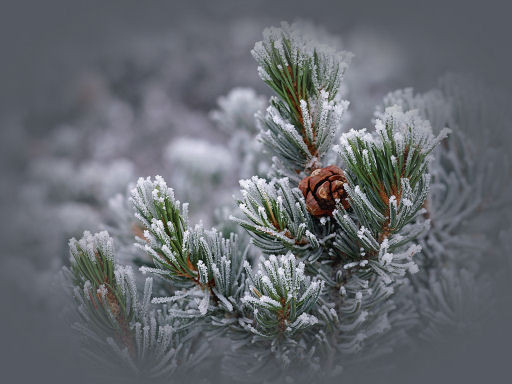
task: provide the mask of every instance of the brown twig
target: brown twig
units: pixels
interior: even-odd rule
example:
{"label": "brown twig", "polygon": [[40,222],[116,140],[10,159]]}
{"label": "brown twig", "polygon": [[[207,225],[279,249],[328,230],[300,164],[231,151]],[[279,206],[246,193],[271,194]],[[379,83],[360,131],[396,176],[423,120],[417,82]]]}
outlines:
{"label": "brown twig", "polygon": [[[309,141],[307,137],[304,125],[304,121],[300,104],[297,103],[296,99],[300,101],[302,99],[302,95],[301,95],[294,77],[293,72],[290,66],[288,66],[287,69],[290,75],[294,89],[294,95],[287,89],[288,96],[292,103],[294,109],[298,116],[299,122],[301,125],[301,133],[303,140],[312,156],[318,156],[318,151],[314,144]],[[315,134],[313,129],[313,143],[315,140]]]}
{"label": "brown twig", "polygon": [[280,301],[282,308],[282,309],[277,312],[278,319],[279,323],[278,327],[281,333],[286,329],[286,325],[285,323],[289,316],[290,310],[289,306],[285,312],[285,299],[282,297]]}

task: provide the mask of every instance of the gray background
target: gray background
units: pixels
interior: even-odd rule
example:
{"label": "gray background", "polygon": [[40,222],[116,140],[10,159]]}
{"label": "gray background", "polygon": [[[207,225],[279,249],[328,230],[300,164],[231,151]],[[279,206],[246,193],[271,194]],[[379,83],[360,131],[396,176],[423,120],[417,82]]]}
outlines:
{"label": "gray background", "polygon": [[213,1],[110,1],[94,0],[84,1],[62,0],[32,1],[4,1],[0,15],[0,42],[2,57],[0,64],[1,102],[2,109],[23,108],[30,106],[47,107],[78,68],[86,66],[114,45],[131,37],[160,30],[175,30],[178,34],[181,23],[198,23],[204,18],[220,22],[239,17],[268,17],[269,21],[306,18],[323,25],[334,33],[342,33],[356,26],[367,26],[386,32],[410,54],[423,68],[417,70],[431,74],[426,80],[430,85],[438,75],[448,70],[469,71],[486,77],[490,82],[508,87],[512,86],[510,43],[510,12],[505,1],[410,1],[402,0],[380,1],[338,1],[326,0],[304,1],[233,0]]}

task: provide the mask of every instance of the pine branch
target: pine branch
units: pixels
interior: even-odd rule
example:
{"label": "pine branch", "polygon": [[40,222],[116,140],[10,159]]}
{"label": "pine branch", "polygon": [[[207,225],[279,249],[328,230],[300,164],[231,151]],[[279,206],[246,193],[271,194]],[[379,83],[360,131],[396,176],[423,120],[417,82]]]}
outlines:
{"label": "pine branch", "polygon": [[281,28],[269,28],[264,31],[264,40],[255,44],[252,53],[259,65],[258,69],[260,76],[278,96],[271,99],[266,115],[259,115],[261,139],[271,154],[275,155],[274,166],[279,175],[291,176],[310,172],[319,167],[320,161],[332,143],[341,122],[342,116],[349,104],[336,98],[342,78],[351,56],[346,52],[336,52],[324,46],[319,45],[304,36],[297,24],[282,23]]}
{"label": "pine branch", "polygon": [[[188,226],[187,205],[175,200],[173,190],[167,186],[163,178],[157,176],[153,182],[150,178],[140,179],[132,192],[132,201],[136,211],[136,215],[145,227],[144,237],[138,245],[153,258],[156,268],[141,267],[142,272],[149,272],[167,278],[179,288],[187,290],[197,287],[202,293],[202,299],[198,306],[199,313],[204,316],[212,304],[212,310],[221,308],[229,313],[236,309],[237,301],[243,291],[245,277],[241,274],[244,255],[238,250],[236,236],[232,233],[229,239],[222,238],[222,235],[215,230],[204,230],[199,224],[193,228]],[[184,294],[173,297],[154,299],[158,302],[173,302],[188,295]],[[190,316],[190,312],[181,315]]]}
{"label": "pine branch", "polygon": [[318,323],[318,318],[307,313],[315,306],[320,296],[323,286],[323,281],[313,281],[304,274],[304,266],[303,262],[297,263],[292,253],[278,257],[272,255],[266,260],[262,260],[259,265],[257,275],[253,274],[249,264],[245,263],[246,272],[250,280],[249,294],[244,297],[243,301],[253,306],[254,318],[254,324],[248,328],[254,333],[265,338],[276,338],[289,337]]}
{"label": "pine branch", "polygon": [[139,300],[134,276],[131,268],[118,265],[114,258],[113,240],[106,231],[96,234],[85,232],[83,238],[79,240],[71,239],[69,244],[71,253],[71,270],[64,269],[72,285],[81,321],[75,324],[74,328],[85,336],[88,347],[87,354],[106,368],[115,360],[120,367],[126,367],[128,372],[145,377],[165,377],[175,372],[178,366],[177,359],[182,361],[182,367],[187,366],[187,345],[180,354],[175,348],[187,340],[181,336],[185,331],[189,340],[193,335],[187,328],[191,323],[167,316],[168,311],[153,312],[150,308],[152,278],[146,278],[142,300]]}
{"label": "pine branch", "polygon": [[[416,111],[403,112],[400,107],[391,107],[385,110],[382,120],[376,120],[376,134],[370,135],[365,130],[348,132],[342,136],[339,152],[347,167],[347,184],[346,189],[351,199],[351,205],[362,226],[356,230],[366,250],[375,253],[378,245],[393,234],[397,233],[415,218],[425,202],[429,186],[428,165],[431,159],[430,154],[435,147],[447,134],[449,130],[443,130],[436,138],[432,135],[429,122],[421,119]],[[353,234],[356,229],[349,221],[338,214],[339,222],[347,231]],[[346,213],[342,206],[341,211]]]}
{"label": "pine branch", "polygon": [[239,181],[242,187],[243,199],[238,201],[239,207],[247,219],[230,218],[246,229],[252,237],[253,243],[267,254],[284,254],[289,250],[297,254],[307,256],[311,261],[321,254],[321,243],[326,240],[321,234],[327,235],[326,227],[322,228],[313,219],[306,209],[304,198],[299,190],[291,188],[287,179],[280,179],[274,180],[269,183],[262,179],[255,177],[251,179]]}

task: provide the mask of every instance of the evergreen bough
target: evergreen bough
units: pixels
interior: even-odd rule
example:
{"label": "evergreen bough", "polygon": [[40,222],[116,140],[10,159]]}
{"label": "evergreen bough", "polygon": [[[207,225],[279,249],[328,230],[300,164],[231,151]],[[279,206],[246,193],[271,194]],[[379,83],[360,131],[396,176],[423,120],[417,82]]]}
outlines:
{"label": "evergreen bough", "polygon": [[[134,212],[137,247],[147,255],[139,271],[154,276],[159,295],[152,297],[153,278],[145,279],[142,299],[132,268],[117,264],[112,238],[105,231],[94,235],[86,232],[81,240],[70,240],[71,265],[66,274],[73,289],[80,320],[75,326],[85,337],[88,355],[107,365],[120,364],[143,377],[170,377],[220,353],[207,350],[206,346],[231,339],[231,345],[222,355],[222,371],[230,376],[247,379],[265,376],[268,381],[277,381],[293,372],[335,375],[345,365],[374,353],[378,355],[376,344],[392,346],[400,341],[396,332],[391,343],[381,343],[389,329],[399,327],[405,332],[417,322],[417,312],[400,298],[414,291],[415,279],[411,277],[419,268],[416,258],[428,236],[429,224],[427,200],[431,179],[429,171],[438,143],[447,136],[446,121],[435,136],[425,113],[402,102],[385,105],[376,115],[374,131],[352,130],[342,133],[340,127],[349,102],[341,100],[339,89],[351,56],[348,52],[337,52],[302,34],[299,24],[284,24],[279,28],[268,28],[252,51],[261,78],[275,94],[270,98],[267,110],[256,115],[259,138],[273,162],[270,173],[240,181],[239,209],[230,218],[246,232],[226,233],[188,223],[188,205],[177,201],[172,190],[161,177],[140,179],[131,192],[130,202]],[[348,197],[349,208],[337,201],[331,214],[318,217],[311,214],[306,199],[298,188],[298,182],[327,166],[326,159],[332,159],[343,170],[346,181],[342,186]],[[215,115],[217,120],[234,122],[226,111]],[[436,296],[443,287],[436,285]]]}

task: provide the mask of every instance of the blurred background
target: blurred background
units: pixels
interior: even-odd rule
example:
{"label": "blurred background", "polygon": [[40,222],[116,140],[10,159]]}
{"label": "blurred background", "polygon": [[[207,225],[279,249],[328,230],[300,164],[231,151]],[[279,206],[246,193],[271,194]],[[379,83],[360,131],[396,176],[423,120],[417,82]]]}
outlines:
{"label": "blurred background", "polygon": [[[226,217],[218,207],[229,206],[239,178],[251,176],[252,164],[236,164],[236,143],[226,144],[233,135],[217,125],[224,97],[235,87],[254,107],[263,107],[269,92],[258,76],[250,51],[265,27],[300,18],[325,29],[333,38],[332,43],[356,54],[346,76],[344,95],[351,103],[346,129],[369,127],[375,106],[389,90],[411,86],[422,93],[436,86],[439,78],[449,72],[469,73],[489,85],[500,111],[510,109],[511,97],[510,11],[503,2],[439,1],[336,2],[324,0],[306,1],[117,1],[2,1],[0,16],[0,119],[2,243],[1,279],[6,358],[0,360],[10,371],[21,373],[27,362],[51,378],[64,381],[75,367],[77,349],[56,319],[60,313],[56,273],[67,260],[67,240],[87,230],[98,230],[116,214],[116,197],[140,176],[161,174],[175,188],[179,199],[191,201],[192,219],[216,225]],[[505,126],[481,126],[506,151],[510,136]],[[441,358],[423,378],[448,370],[470,360],[455,358],[448,364]],[[498,352],[488,364],[481,353],[466,359],[477,358],[484,372],[502,364]],[[493,334],[483,338],[485,347],[497,352],[503,345],[503,338]],[[500,216],[487,218],[510,228],[510,215],[504,210]],[[504,179],[510,181],[511,174],[503,174]],[[204,199],[204,187],[211,198]]]}

